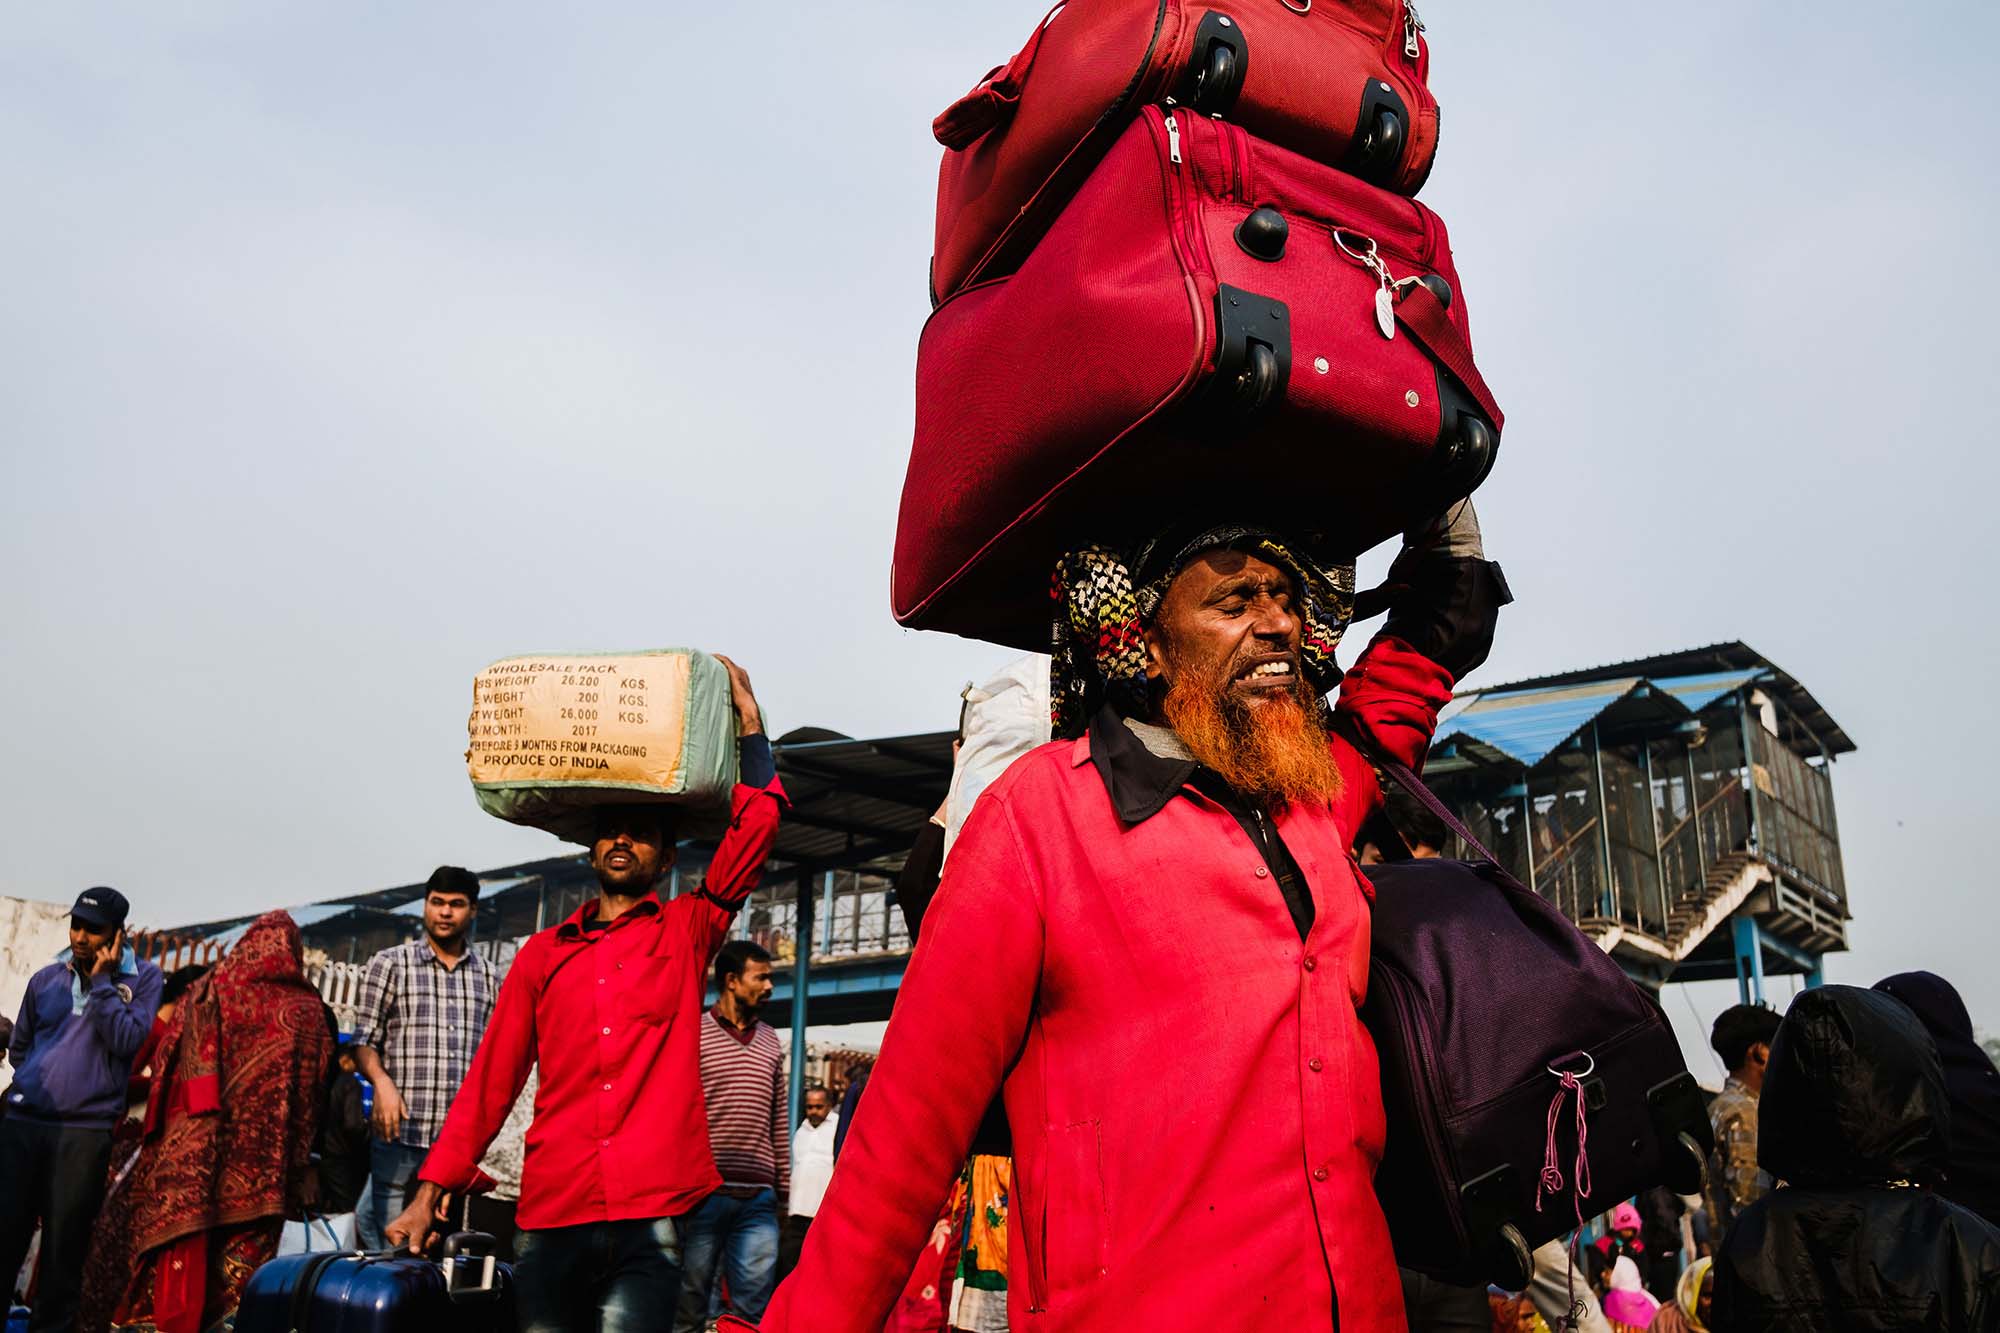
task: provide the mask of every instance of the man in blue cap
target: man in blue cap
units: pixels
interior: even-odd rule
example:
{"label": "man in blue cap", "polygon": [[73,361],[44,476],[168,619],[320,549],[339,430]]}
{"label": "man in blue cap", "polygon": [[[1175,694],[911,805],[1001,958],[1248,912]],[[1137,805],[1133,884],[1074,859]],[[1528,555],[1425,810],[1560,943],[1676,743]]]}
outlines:
{"label": "man in blue cap", "polygon": [[58,1333],[74,1324],[91,1229],[102,1199],[114,1125],[124,1113],[131,1064],[154,1020],[164,982],[158,966],[138,960],[124,937],[129,904],[117,890],[97,886],[80,895],[71,911],[70,947],[32,977],[7,1049],[14,1077],[3,1095],[7,1113],[0,1123],[0,1270],[9,1288],[21,1267],[37,1218],[43,1229],[38,1295],[28,1327],[31,1333]]}

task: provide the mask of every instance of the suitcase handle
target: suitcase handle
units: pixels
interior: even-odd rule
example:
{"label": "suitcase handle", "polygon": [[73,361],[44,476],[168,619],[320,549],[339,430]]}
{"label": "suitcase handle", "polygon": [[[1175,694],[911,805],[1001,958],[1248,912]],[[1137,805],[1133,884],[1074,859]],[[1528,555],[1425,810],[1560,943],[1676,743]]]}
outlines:
{"label": "suitcase handle", "polygon": [[344,1256],[338,1250],[322,1254],[313,1254],[301,1269],[292,1292],[288,1310],[287,1333],[306,1333],[310,1320],[311,1301],[323,1272],[336,1260]]}
{"label": "suitcase handle", "polygon": [[[497,1264],[495,1256],[496,1243],[493,1236],[484,1232],[460,1231],[448,1235],[443,1242],[441,1262],[448,1298],[456,1303],[489,1297],[497,1294],[495,1279]],[[467,1269],[478,1273],[477,1282],[460,1284],[459,1274]]]}
{"label": "suitcase handle", "polygon": [[990,71],[977,86],[934,119],[933,132],[937,141],[948,150],[958,151],[970,146],[1012,116],[1049,24],[1065,6],[1068,0],[1059,0],[1039,24],[1027,44],[1006,64]]}

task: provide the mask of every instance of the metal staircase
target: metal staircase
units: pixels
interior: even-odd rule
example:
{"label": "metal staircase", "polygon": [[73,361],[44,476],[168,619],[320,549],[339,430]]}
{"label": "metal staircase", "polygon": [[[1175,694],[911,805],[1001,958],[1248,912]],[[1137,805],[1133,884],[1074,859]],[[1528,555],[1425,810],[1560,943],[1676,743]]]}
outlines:
{"label": "metal staircase", "polygon": [[1609,953],[1625,949],[1649,959],[1671,964],[1685,959],[1715,930],[1725,924],[1755,891],[1774,880],[1772,868],[1754,853],[1738,849],[1722,857],[1710,866],[1702,886],[1682,895],[1670,906],[1665,939],[1657,939],[1612,919],[1596,918],[1581,923],[1587,934]]}

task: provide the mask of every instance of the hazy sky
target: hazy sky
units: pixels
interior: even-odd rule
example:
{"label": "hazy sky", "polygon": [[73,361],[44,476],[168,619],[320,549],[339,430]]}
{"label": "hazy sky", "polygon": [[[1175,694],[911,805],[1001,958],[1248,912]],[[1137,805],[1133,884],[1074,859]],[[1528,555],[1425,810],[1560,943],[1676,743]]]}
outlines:
{"label": "hazy sky", "polygon": [[[847,3],[840,5],[16,5],[0,50],[0,150],[12,185],[0,228],[9,262],[0,309],[0,677],[5,683],[0,892],[58,900],[95,881],[124,887],[143,922],[171,923],[417,880],[441,860],[486,866],[554,851],[553,841],[478,813],[461,765],[472,674],[509,653],[690,643],[738,656],[780,730],[809,722],[867,736],[951,726],[957,686],[1006,660],[996,648],[896,629],[887,612],[888,551],[909,435],[937,156],[930,118],[1023,40],[1044,4]],[[1989,441],[1996,192],[1995,6],[1705,3],[1657,7],[1424,0],[1443,115],[1441,159],[1424,197],[1449,222],[1483,367],[1509,415],[1505,450],[1479,506],[1519,598],[1478,683],[1740,637],[1803,679],[1861,746],[1835,769],[1856,945],[1829,970],[1848,982],[1925,964],[1957,980],[1983,1026],[2000,1029],[2000,977],[1984,835],[1993,830],[1995,449]]]}

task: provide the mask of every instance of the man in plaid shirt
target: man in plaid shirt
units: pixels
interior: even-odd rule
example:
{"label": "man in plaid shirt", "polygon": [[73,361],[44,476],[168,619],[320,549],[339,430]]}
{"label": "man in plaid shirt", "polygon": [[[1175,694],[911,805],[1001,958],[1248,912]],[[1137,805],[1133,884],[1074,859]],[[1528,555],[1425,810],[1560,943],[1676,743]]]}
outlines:
{"label": "man in plaid shirt", "polygon": [[429,879],[424,902],[422,938],[381,951],[368,963],[357,1007],[358,1065],[374,1086],[373,1122],[377,1138],[371,1153],[372,1212],[365,1220],[362,1239],[368,1249],[388,1248],[381,1228],[403,1210],[411,1187],[467,1071],[493,1008],[498,981],[488,961],[467,947],[480,887],[477,877],[460,867],[440,867]]}

